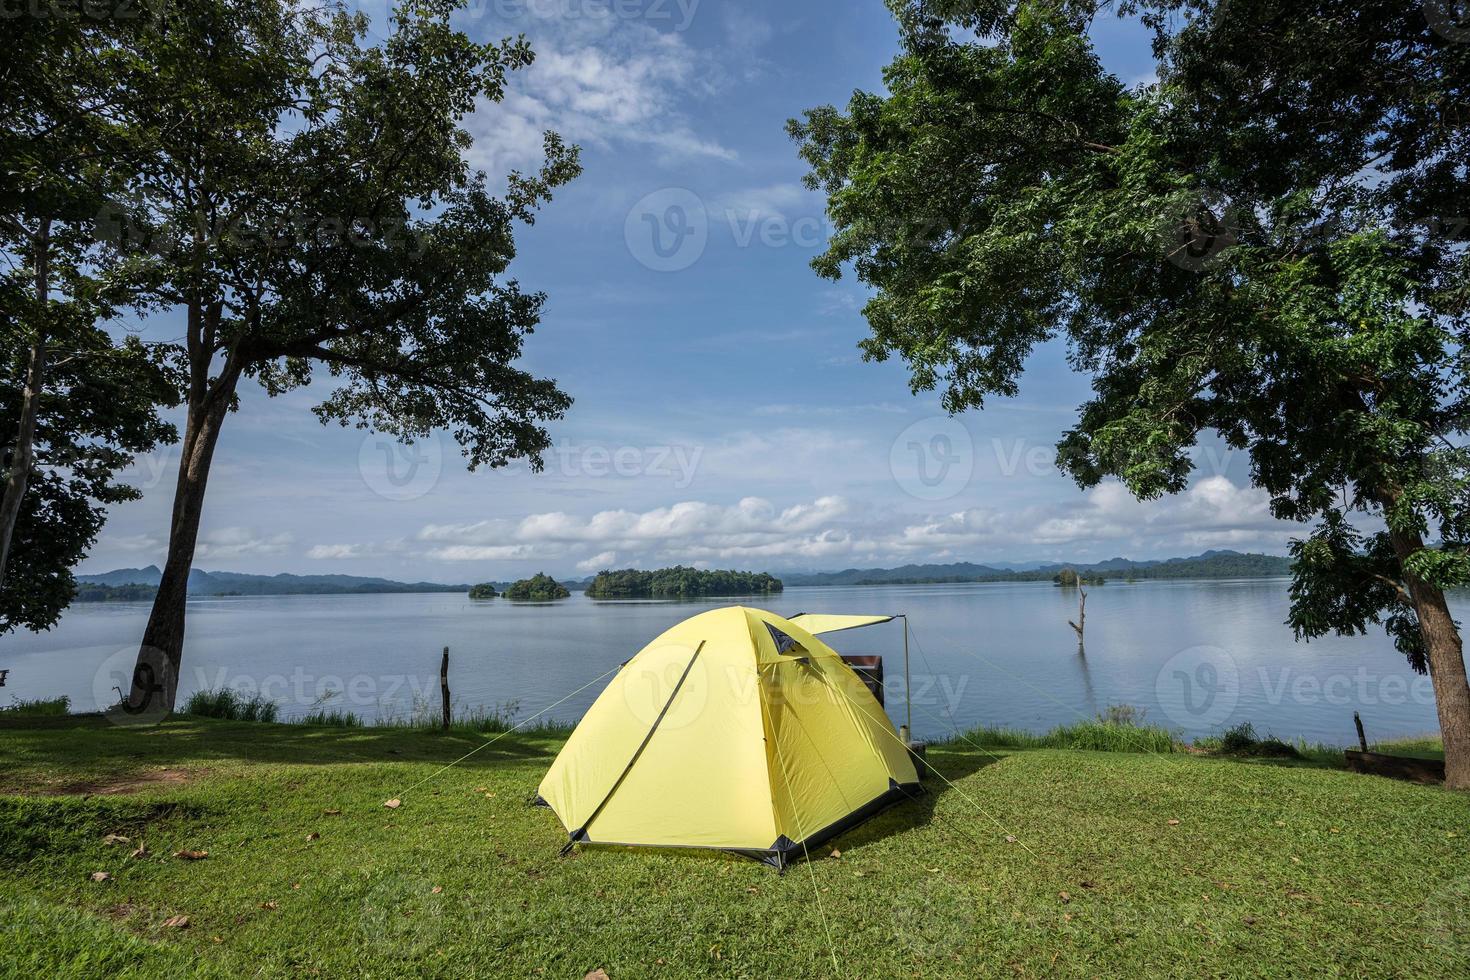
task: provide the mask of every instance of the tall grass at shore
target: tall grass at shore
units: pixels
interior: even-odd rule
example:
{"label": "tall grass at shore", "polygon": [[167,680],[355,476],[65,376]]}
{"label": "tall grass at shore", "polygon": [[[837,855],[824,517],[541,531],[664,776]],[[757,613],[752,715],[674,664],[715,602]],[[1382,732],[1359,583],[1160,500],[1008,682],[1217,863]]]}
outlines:
{"label": "tall grass at shore", "polygon": [[[371,720],[352,710],[329,706],[330,695],[320,700],[304,715],[282,718],[277,704],[256,695],[247,696],[227,688],[197,691],[184,703],[183,714],[234,721],[280,722],[284,724],[342,728],[367,728],[408,731],[443,731],[442,708],[418,696],[405,714],[388,707]],[[512,730],[541,735],[568,735],[574,724],[541,719],[517,728],[516,718],[520,713],[519,701],[512,701],[492,706],[454,706],[449,731],[461,734],[501,734]]]}
{"label": "tall grass at shore", "polygon": [[50,717],[67,715],[70,711],[70,698],[64,695],[59,697],[48,699],[26,699],[14,698],[11,705],[0,705],[0,710],[12,716],[35,717]]}
{"label": "tall grass at shore", "polygon": [[1086,719],[1070,725],[1061,725],[1042,735],[1017,729],[993,726],[980,726],[951,736],[938,743],[952,746],[966,744],[988,748],[1025,749],[1051,748],[1114,752],[1137,752],[1165,754],[1181,750],[1186,746],[1168,729],[1144,723],[1145,709],[1130,705],[1112,705],[1092,719]]}

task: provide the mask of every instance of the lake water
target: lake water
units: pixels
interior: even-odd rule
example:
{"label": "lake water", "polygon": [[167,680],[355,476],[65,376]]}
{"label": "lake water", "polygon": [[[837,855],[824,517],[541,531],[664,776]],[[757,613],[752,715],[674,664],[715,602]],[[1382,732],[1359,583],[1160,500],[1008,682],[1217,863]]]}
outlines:
{"label": "lake water", "polygon": [[[1113,582],[1089,591],[1084,655],[1066,621],[1076,617],[1076,593],[1043,582],[789,589],[784,595],[749,602],[779,612],[907,613],[911,623],[911,681],[915,733],[930,738],[982,723],[1042,731],[1124,703],[1146,709],[1146,719],[1196,738],[1242,721],[1282,738],[1345,744],[1355,741],[1352,713],[1359,710],[1372,739],[1437,731],[1430,681],[1415,674],[1383,634],[1295,643],[1287,626],[1287,581],[1285,580]],[[625,661],[665,628],[702,610],[737,600],[596,602],[579,595],[549,607],[433,594],[214,598],[191,599],[181,693],[224,685],[263,693],[280,704],[283,719],[303,714],[325,693],[336,692],[327,703],[370,718],[408,715],[417,699],[438,706],[440,649],[451,647],[450,683],[457,706],[489,708],[515,702],[522,720]],[[147,604],[78,604],[47,634],[13,634],[0,640],[0,667],[12,671],[3,695],[24,698],[70,695],[74,711],[116,701],[112,687],[128,677],[148,611]],[[903,722],[902,626],[897,622],[827,637],[842,654],[883,654],[888,674],[888,710]],[[546,717],[575,721],[607,682],[602,680],[548,712]]]}

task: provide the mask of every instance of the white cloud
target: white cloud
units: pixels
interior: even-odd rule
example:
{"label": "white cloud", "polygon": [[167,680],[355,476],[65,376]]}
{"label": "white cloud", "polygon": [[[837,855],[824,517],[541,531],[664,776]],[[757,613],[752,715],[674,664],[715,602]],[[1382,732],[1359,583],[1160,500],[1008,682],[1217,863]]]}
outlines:
{"label": "white cloud", "polygon": [[747,221],[773,217],[786,218],[794,212],[804,215],[823,215],[824,198],[794,182],[784,182],[763,186],[732,190],[722,194],[714,200],[714,212],[732,220],[738,219]]}
{"label": "white cloud", "polygon": [[255,529],[243,527],[224,527],[206,533],[196,547],[195,559],[226,559],[253,556],[271,556],[285,554],[294,540],[294,536],[288,531],[265,536]]}
{"label": "white cloud", "polygon": [[613,551],[603,551],[591,557],[578,562],[576,566],[578,570],[586,572],[596,572],[613,567],[617,561],[617,553]]}
{"label": "white cloud", "polygon": [[[1280,551],[1297,527],[1270,517],[1265,493],[1216,476],[1200,480],[1183,493],[1156,501],[1138,502],[1119,483],[1109,482],[1068,500],[1009,509],[972,507],[928,514],[896,511],[834,494],[782,506],[762,497],[747,497],[730,504],[693,499],[647,510],[609,509],[579,514],[561,510],[534,513],[521,518],[424,525],[413,542],[397,542],[395,554],[445,562],[535,562],[588,573],[621,564],[642,567],[677,563],[770,568],[824,568],[937,561],[1064,560],[1088,561],[1121,555],[1183,554],[1220,547]],[[358,558],[376,553],[369,545],[318,545],[308,555],[320,558]]]}
{"label": "white cloud", "polygon": [[129,553],[158,553],[163,551],[166,543],[156,536],[149,534],[115,536],[111,535],[104,535],[99,542],[99,550],[112,552]]}
{"label": "white cloud", "polygon": [[622,143],[653,147],[668,161],[708,158],[734,160],[738,154],[711,137],[698,134],[680,104],[682,99],[709,93],[715,76],[710,56],[692,47],[680,31],[661,31],[650,24],[613,15],[559,16],[555,9],[542,9],[532,4],[523,23],[537,56],[531,66],[510,76],[504,100],[498,105],[484,105],[467,123],[476,140],[471,159],[492,173],[512,167],[528,168],[540,159],[542,132],[554,129],[570,142],[607,149]]}
{"label": "white cloud", "polygon": [[517,545],[505,546],[450,545],[432,549],[425,553],[424,557],[437,560],[454,562],[475,561],[495,561],[533,559],[539,557],[536,551],[530,547]]}

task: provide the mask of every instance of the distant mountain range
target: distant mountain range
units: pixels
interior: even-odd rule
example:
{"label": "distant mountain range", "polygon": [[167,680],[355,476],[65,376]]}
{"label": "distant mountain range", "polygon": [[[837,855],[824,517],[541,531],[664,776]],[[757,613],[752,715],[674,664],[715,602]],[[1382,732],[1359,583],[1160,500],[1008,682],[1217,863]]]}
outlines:
{"label": "distant mountain range", "polygon": [[[1000,581],[1048,581],[1066,567],[1090,579],[1233,578],[1284,576],[1290,573],[1290,561],[1286,557],[1217,550],[1186,558],[1137,561],[1119,557],[1096,563],[1020,563],[1013,565],[985,565],[966,562],[946,564],[912,564],[894,568],[874,568],[812,573],[786,573],[779,577],[786,587],[846,585],[925,584]],[[187,586],[192,595],[237,595],[246,596],[316,594],[468,593],[469,584],[407,583],[382,578],[345,575],[261,575],[193,569]],[[156,564],[141,568],[119,569],[103,573],[78,575],[78,602],[150,599],[162,576]],[[559,581],[576,591],[586,589],[592,577]],[[510,583],[492,582],[500,592]]]}
{"label": "distant mountain range", "polygon": [[[406,583],[380,578],[345,575],[258,575],[229,572],[210,572],[195,568],[191,571],[188,584],[189,593],[199,595],[374,594],[389,593],[467,593],[469,585],[430,583],[426,582]],[[105,591],[128,586],[142,586],[155,590],[161,579],[161,571],[155,564],[142,568],[120,569],[98,574],[75,576],[80,584],[78,600],[108,598]],[[101,586],[90,595],[87,586]]]}
{"label": "distant mountain range", "polygon": [[789,587],[842,585],[929,584],[986,581],[1028,581],[1049,580],[1066,567],[1088,578],[1152,579],[1167,578],[1241,578],[1282,576],[1290,574],[1290,559],[1282,556],[1242,553],[1230,550],[1212,550],[1192,557],[1137,561],[1119,557],[1095,563],[1026,564],[1002,567],[965,562],[948,564],[915,564],[892,568],[849,569],[836,572],[781,575],[784,584]]}

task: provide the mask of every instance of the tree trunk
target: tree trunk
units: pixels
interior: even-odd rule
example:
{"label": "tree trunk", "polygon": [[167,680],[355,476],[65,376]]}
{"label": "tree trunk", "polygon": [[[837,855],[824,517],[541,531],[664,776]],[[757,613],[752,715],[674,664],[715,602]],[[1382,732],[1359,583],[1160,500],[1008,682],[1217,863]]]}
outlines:
{"label": "tree trunk", "polygon": [[174,709],[185,633],[187,588],[194,555],[211,462],[223,420],[231,403],[238,378],[238,369],[227,365],[225,373],[210,386],[202,398],[197,397],[198,387],[191,391],[183,452],[176,489],[167,555],[160,583],[140,647],[126,710],[130,713],[163,716]]}
{"label": "tree trunk", "polygon": [[1087,594],[1079,580],[1078,588],[1079,592],[1079,617],[1077,622],[1069,621],[1069,625],[1075,630],[1078,639],[1079,651],[1083,648],[1085,640],[1085,605]]}
{"label": "tree trunk", "polygon": [[1419,533],[1390,530],[1390,537],[1415,609],[1425,647],[1445,753],[1447,788],[1470,789],[1470,690],[1459,632],[1449,610],[1442,590],[1410,573],[1406,565],[1407,558],[1425,546]]}
{"label": "tree trunk", "polygon": [[0,504],[0,586],[4,585],[13,535],[34,462],[34,442],[39,404],[44,384],[47,353],[46,329],[49,312],[49,261],[50,219],[42,222],[35,238],[35,290],[38,309],[33,342],[30,349],[17,434]]}

